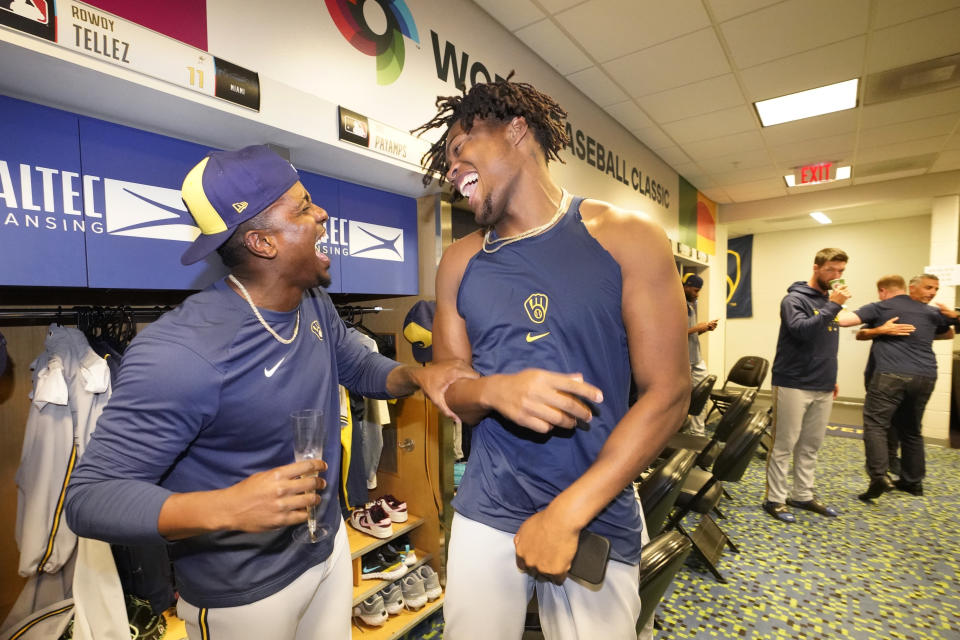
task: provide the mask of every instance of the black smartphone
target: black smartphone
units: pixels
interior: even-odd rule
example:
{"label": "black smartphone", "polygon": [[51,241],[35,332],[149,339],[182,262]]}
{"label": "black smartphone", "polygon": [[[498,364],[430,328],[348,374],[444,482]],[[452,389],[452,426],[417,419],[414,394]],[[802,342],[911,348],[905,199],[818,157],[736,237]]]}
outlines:
{"label": "black smartphone", "polygon": [[578,547],[569,570],[568,574],[593,585],[598,585],[603,582],[610,552],[610,542],[607,538],[584,529],[580,533]]}

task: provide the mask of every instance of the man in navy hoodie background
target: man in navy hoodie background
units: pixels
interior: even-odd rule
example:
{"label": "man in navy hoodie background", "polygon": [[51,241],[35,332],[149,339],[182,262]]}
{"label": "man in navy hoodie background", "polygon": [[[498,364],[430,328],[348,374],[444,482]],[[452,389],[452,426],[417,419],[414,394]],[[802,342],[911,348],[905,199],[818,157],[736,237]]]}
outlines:
{"label": "man in navy hoodie background", "polygon": [[[830,282],[842,278],[849,256],[837,248],[825,248],[816,254],[812,275],[808,282],[798,281],[791,285],[781,303],[781,323],[772,373],[774,421],[774,443],[768,456],[766,492],[763,509],[782,522],[795,522],[796,518],[787,505],[831,517],[839,513],[825,504],[813,493],[817,455],[823,440],[837,389],[837,359],[839,327],[858,324],[856,316],[847,312],[839,319],[843,303],[851,296],[845,284]],[[787,475],[791,455],[793,459],[793,487],[788,489]]]}

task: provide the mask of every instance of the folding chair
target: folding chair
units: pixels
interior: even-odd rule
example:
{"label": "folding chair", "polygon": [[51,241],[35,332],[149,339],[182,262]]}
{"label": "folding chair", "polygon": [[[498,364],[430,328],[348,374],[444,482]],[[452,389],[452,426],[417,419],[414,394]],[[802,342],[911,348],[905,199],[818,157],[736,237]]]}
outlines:
{"label": "folding chair", "polygon": [[744,356],[739,359],[730,370],[722,388],[711,391],[710,398],[712,405],[707,418],[716,410],[723,414],[736,398],[738,393],[744,388],[751,388],[759,390],[766,376],[770,363],[764,358],[757,356]]}
{"label": "folding chair", "polygon": [[[695,551],[718,581],[727,582],[716,566],[726,546],[736,553],[740,551],[729,537],[724,533],[709,514],[719,502],[723,489],[721,482],[736,482],[740,480],[753,457],[766,426],[768,418],[765,413],[755,412],[731,434],[726,445],[716,459],[710,471],[695,468],[689,473],[677,500],[677,508],[666,525],[667,529],[675,529],[689,538]],[[687,532],[680,521],[692,510],[702,515],[697,527],[691,534]]]}
{"label": "folding chair", "polygon": [[661,533],[668,517],[674,506],[688,474],[693,467],[697,454],[693,451],[685,449],[678,449],[639,484],[637,491],[644,513],[644,518],[648,533],[651,539]]}
{"label": "folding chair", "polygon": [[641,555],[639,592],[642,604],[641,613],[636,626],[638,635],[649,620],[677,572],[691,552],[692,545],[688,538],[677,531],[668,531],[659,535],[644,546]]}
{"label": "folding chair", "polygon": [[721,448],[721,443],[726,442],[731,433],[745,420],[757,394],[756,389],[746,389],[738,392],[737,397],[726,412],[713,424],[714,432],[710,437],[690,434],[676,433],[669,440],[661,455],[670,455],[677,449],[689,449],[698,452],[696,465],[703,468],[708,468],[715,460]]}

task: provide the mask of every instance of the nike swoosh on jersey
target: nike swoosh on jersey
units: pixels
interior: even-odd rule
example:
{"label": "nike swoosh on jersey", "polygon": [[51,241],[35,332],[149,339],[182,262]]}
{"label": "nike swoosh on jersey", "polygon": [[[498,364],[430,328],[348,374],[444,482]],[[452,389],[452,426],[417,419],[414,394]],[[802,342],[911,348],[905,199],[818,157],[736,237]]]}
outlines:
{"label": "nike swoosh on jersey", "polygon": [[543,333],[534,335],[528,332],[526,336],[526,340],[528,343],[536,341],[549,335],[551,331],[548,331]]}
{"label": "nike swoosh on jersey", "polygon": [[264,367],[264,375],[268,378],[272,377],[281,364],[285,361],[286,355],[281,360],[276,363],[273,367],[269,368]]}

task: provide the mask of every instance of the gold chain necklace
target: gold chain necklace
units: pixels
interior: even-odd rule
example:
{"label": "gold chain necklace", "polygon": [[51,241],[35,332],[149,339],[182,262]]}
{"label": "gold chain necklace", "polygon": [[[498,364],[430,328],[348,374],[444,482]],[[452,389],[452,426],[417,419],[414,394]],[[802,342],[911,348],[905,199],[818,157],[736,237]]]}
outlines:
{"label": "gold chain necklace", "polygon": [[568,208],[570,195],[562,188],[560,203],[555,214],[547,223],[512,236],[491,240],[490,235],[493,229],[488,229],[484,235],[482,248],[485,253],[494,253],[503,247],[523,239],[542,234],[556,224],[561,218]]}
{"label": "gold chain necklace", "polygon": [[295,340],[298,334],[300,319],[300,311],[298,307],[296,322],[293,334],[289,339],[284,339],[267,323],[260,313],[247,290],[241,282],[231,273],[228,277],[239,289],[241,293],[252,309],[255,316],[266,330],[278,341],[283,344],[290,344]]}

